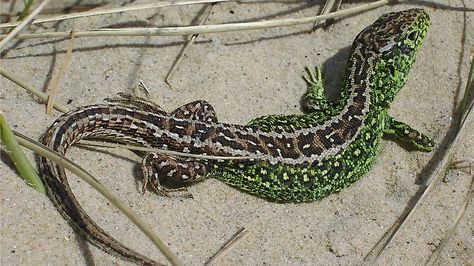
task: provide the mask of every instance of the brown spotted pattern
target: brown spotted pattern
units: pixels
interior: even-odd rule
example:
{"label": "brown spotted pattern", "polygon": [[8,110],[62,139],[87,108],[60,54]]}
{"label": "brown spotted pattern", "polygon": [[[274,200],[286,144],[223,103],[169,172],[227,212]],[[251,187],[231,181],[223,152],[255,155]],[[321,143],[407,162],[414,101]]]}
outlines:
{"label": "brown spotted pattern", "polygon": [[[283,163],[298,165],[311,162],[329,154],[335,154],[355,138],[364,120],[364,116],[367,111],[369,94],[367,92],[371,61],[372,53],[360,48],[353,56],[353,66],[350,81],[354,89],[349,100],[349,104],[341,113],[322,124],[309,128],[289,131],[277,130],[273,132],[264,132],[252,127],[220,123],[216,123],[215,114],[211,107],[203,103],[194,104],[199,110],[190,111],[186,109],[179,109],[170,115],[146,111],[119,103],[113,103],[105,105],[96,105],[83,107],[60,118],[50,129],[46,134],[54,140],[50,148],[62,151],[76,141],[82,138],[103,138],[121,142],[168,149],[183,152],[224,156],[251,156],[268,161],[272,164]],[[204,117],[191,117],[191,114],[204,114]]]}

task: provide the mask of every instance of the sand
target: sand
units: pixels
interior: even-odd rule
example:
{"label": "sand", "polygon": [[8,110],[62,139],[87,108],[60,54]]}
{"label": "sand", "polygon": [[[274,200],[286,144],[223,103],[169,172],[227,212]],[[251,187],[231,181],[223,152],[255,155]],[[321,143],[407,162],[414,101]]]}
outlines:
{"label": "sand", "polygon": [[[474,33],[474,1],[438,1],[422,4],[387,6],[338,21],[329,27],[310,33],[311,25],[238,32],[200,35],[170,80],[171,87],[163,80],[183,46],[184,37],[103,37],[77,38],[72,59],[56,99],[72,109],[87,104],[99,103],[119,92],[132,92],[140,79],[150,88],[151,99],[168,111],[191,101],[204,98],[215,107],[220,121],[242,124],[260,115],[301,113],[299,102],[307,87],[303,79],[304,67],[321,65],[326,76],[326,87],[332,99],[337,98],[338,86],[353,37],[383,13],[417,7],[425,8],[431,16],[432,24],[406,85],[400,92],[389,113],[434,138],[438,146],[434,153],[410,152],[392,140],[383,140],[373,169],[362,179],[343,191],[313,203],[297,204],[275,204],[235,189],[212,178],[189,187],[194,199],[166,198],[150,193],[141,194],[140,158],[128,151],[72,148],[67,156],[97,177],[149,223],[185,265],[202,265],[242,227],[249,233],[218,261],[217,265],[354,265],[364,263],[364,258],[420,195],[428,183],[435,179],[433,172],[447,152],[447,148],[452,139],[454,112],[467,79],[469,57],[473,55]],[[129,264],[98,249],[77,236],[47,198],[27,186],[20,178],[6,154],[1,152],[0,174],[2,178],[0,243],[2,265],[125,265]],[[445,236],[469,189],[472,176],[468,169],[452,169],[424,200],[375,262],[379,265],[423,265]],[[12,41],[4,53],[1,65],[38,89],[44,90],[52,85],[65,55],[68,40],[32,39],[20,42]],[[88,213],[108,232],[129,246],[162,262],[167,262],[160,253],[133,224],[82,181],[70,174],[70,182],[76,195]],[[93,17],[46,24],[37,31],[66,31],[122,25],[150,25],[167,26],[192,24],[203,5],[178,7]],[[60,114],[46,115],[44,105],[9,80],[0,76],[0,110],[14,129],[36,140]],[[323,1],[288,3],[275,1],[266,3],[222,3],[215,6],[209,18],[208,24],[317,15]],[[474,211],[471,203],[435,265],[473,265],[474,235]],[[468,166],[474,159],[474,124],[470,126],[451,158]],[[122,1],[109,2],[108,7],[120,6]],[[26,153],[33,163],[37,159],[31,152]],[[62,5],[71,6],[75,1],[63,1]],[[10,9],[4,1],[1,12]],[[61,8],[54,0],[50,8]],[[355,4],[344,4],[341,8],[349,8]],[[465,13],[463,4],[471,11]]]}

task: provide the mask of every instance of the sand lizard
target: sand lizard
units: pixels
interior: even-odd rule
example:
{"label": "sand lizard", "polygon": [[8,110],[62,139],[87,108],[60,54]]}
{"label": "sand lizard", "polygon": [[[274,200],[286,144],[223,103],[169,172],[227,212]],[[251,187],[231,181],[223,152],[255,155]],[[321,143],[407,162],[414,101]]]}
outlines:
{"label": "sand lizard", "polygon": [[[64,155],[69,146],[83,139],[100,139],[196,154],[227,156],[252,156],[254,160],[238,161],[218,161],[188,158],[152,153],[146,155],[143,160],[144,185],[158,193],[165,194],[175,189],[164,186],[165,180],[180,184],[201,180],[207,177],[214,177],[238,188],[273,201],[284,202],[299,202],[315,200],[342,189],[360,178],[368,171],[374,160],[383,134],[391,134],[410,145],[416,150],[429,151],[434,147],[433,141],[409,126],[390,117],[387,112],[396,94],[406,82],[409,71],[430,23],[428,14],[420,8],[385,14],[358,34],[353,43],[342,85],[340,100],[331,102],[325,98],[322,77],[318,67],[314,72],[308,69],[305,79],[310,86],[303,100],[308,113],[289,115],[273,115],[257,118],[244,125],[219,123],[211,105],[204,101],[192,102],[168,114],[158,106],[143,99],[127,96],[109,99],[109,103],[82,107],[59,118],[42,137],[42,143]],[[44,180],[49,190],[49,196],[63,215],[89,240],[105,250],[140,264],[152,265],[156,262],[130,249],[108,235],[86,214],[71,192],[64,169],[43,157],[40,162]]]}

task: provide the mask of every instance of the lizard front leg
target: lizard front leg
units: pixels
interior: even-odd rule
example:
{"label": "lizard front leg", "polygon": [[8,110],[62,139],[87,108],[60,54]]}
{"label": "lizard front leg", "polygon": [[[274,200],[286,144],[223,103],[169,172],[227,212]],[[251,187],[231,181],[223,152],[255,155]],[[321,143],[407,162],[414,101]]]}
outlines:
{"label": "lizard front leg", "polygon": [[306,114],[278,115],[269,115],[256,118],[251,120],[247,125],[257,128],[264,131],[269,131],[279,129],[289,131],[297,129],[297,128],[310,127],[312,123],[317,125],[329,117],[335,112],[334,104],[327,99],[325,95],[325,90],[323,84],[323,77],[319,67],[315,67],[313,72],[310,68],[306,68],[306,75],[302,76],[308,85],[307,91],[303,97],[302,102],[302,106]]}
{"label": "lizard front leg", "polygon": [[305,111],[319,113],[329,115],[333,109],[333,103],[329,101],[325,95],[324,82],[323,75],[319,67],[315,67],[313,72],[308,66],[305,70],[306,70],[307,74],[303,76],[308,85],[307,91],[303,98],[302,105]]}

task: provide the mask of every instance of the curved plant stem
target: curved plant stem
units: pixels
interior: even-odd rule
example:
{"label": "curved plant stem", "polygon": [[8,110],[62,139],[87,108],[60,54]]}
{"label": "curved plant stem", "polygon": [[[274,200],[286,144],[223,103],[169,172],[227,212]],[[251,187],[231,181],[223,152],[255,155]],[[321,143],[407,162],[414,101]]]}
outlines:
{"label": "curved plant stem", "polygon": [[75,164],[63,156],[43,145],[38,143],[19,133],[14,132],[15,135],[19,144],[37,153],[42,156],[47,158],[62,166],[81,178],[101,194],[123,213],[146,235],[165,256],[169,260],[172,265],[182,265],[175,255],[171,252],[164,242],[159,238],[149,226],[124,203],[108,189],[87,172],[79,166]]}

